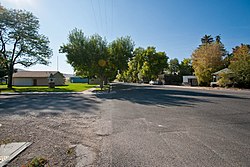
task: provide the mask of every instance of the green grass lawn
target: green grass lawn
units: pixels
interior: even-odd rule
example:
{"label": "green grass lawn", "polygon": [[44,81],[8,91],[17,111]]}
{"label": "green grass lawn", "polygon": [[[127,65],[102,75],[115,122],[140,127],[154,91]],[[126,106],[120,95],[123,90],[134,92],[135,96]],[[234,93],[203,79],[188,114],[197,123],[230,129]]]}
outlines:
{"label": "green grass lawn", "polygon": [[48,88],[48,86],[13,86],[13,89],[7,89],[7,85],[0,85],[0,92],[79,92],[92,88],[96,87],[96,85],[92,85],[80,83],[67,83],[67,85],[63,86],[57,86],[54,88]]}

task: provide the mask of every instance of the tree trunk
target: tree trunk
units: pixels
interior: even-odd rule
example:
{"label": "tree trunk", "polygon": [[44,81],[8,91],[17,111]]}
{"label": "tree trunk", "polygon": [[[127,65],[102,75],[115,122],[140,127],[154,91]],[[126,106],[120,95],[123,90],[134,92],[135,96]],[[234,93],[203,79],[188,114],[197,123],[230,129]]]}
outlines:
{"label": "tree trunk", "polygon": [[104,80],[104,85],[107,85],[108,84],[108,80],[106,76]]}
{"label": "tree trunk", "polygon": [[103,90],[104,84],[103,83],[103,79],[101,79],[100,83],[100,87],[102,91]]}
{"label": "tree trunk", "polygon": [[100,77],[100,86],[101,90],[103,90],[104,84],[104,77]]}
{"label": "tree trunk", "polygon": [[8,72],[8,88],[11,89],[12,89],[12,80],[13,78],[14,66],[12,65],[11,64]]}

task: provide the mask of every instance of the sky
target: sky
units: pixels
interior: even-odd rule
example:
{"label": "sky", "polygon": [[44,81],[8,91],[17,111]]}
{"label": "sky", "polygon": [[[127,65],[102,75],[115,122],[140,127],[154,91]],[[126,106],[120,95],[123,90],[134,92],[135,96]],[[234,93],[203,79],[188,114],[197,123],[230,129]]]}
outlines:
{"label": "sky", "polygon": [[[185,58],[190,58],[193,51],[201,44],[200,40],[205,34],[214,36],[221,35],[221,40],[228,52],[232,52],[232,48],[242,43],[246,44],[250,44],[250,0],[156,0],[0,0],[1,5],[7,8],[22,9],[32,12],[40,21],[40,33],[48,37],[50,41],[50,46],[53,51],[53,56],[50,60],[50,66],[36,65],[25,69],[29,70],[58,70],[64,73],[71,74],[74,72],[72,67],[68,64],[65,54],[58,53],[60,46],[67,43],[68,34],[75,28],[81,29],[88,36],[92,35],[96,33],[106,38],[109,43],[119,37],[126,36],[130,36],[134,42],[136,47],[142,47],[155,46],[157,51],[164,51],[170,59],[177,58],[181,61]],[[24,69],[25,67],[17,66]]]}

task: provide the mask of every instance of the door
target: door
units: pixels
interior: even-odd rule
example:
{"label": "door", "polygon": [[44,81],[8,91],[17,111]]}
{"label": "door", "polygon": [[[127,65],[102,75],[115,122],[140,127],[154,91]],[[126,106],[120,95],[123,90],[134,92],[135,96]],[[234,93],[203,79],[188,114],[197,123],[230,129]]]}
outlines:
{"label": "door", "polygon": [[37,79],[33,79],[33,86],[37,86]]}

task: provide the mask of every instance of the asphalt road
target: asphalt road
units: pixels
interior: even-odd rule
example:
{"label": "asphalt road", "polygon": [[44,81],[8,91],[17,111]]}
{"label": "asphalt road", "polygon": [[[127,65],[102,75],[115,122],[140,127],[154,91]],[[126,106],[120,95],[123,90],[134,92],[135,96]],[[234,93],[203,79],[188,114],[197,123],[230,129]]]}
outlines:
{"label": "asphalt road", "polygon": [[233,166],[237,167],[250,166],[250,91],[224,90],[208,90],[190,89],[162,86],[146,86],[136,85],[116,84],[113,89],[117,93],[101,95],[97,95],[103,102],[102,106],[103,114],[100,126],[101,130],[99,133],[104,137],[101,156],[99,162],[99,166],[146,166],[150,167],[155,166],[159,167],[176,166],[203,166],[213,167]]}

